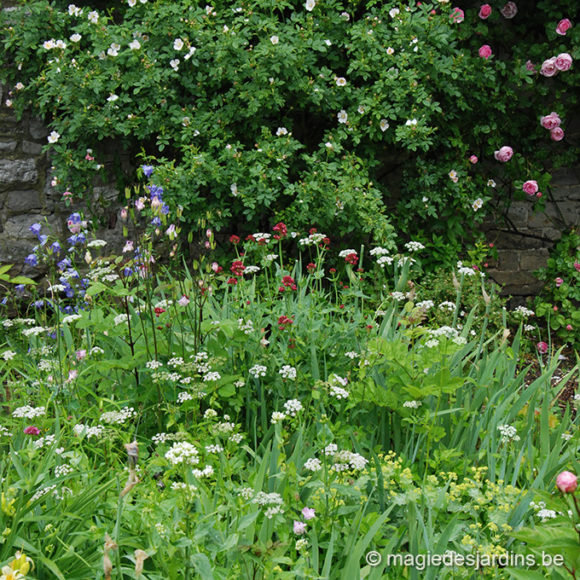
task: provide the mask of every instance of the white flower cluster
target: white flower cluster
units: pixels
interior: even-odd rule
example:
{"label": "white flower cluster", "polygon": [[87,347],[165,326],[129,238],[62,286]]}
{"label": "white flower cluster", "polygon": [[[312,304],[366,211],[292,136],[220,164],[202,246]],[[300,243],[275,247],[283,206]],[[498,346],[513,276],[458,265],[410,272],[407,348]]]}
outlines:
{"label": "white flower cluster", "polygon": [[287,415],[295,417],[297,413],[303,410],[303,405],[299,400],[295,399],[287,400],[284,405]]}
{"label": "white flower cluster", "polygon": [[167,365],[173,367],[173,368],[178,367],[184,365],[184,359],[181,357],[173,357],[167,361]]}
{"label": "white flower cluster", "polygon": [[385,255],[381,255],[377,260],[377,264],[382,268],[386,267],[384,266],[386,265],[390,265],[393,263],[394,259],[392,257]]}
{"label": "white flower cluster", "polygon": [[331,396],[339,400],[345,399],[349,397],[349,392],[345,389],[339,386],[335,385],[331,385],[330,388],[329,392],[330,396]]}
{"label": "white flower cluster", "polygon": [[81,319],[81,315],[77,314],[72,314],[64,317],[63,317],[61,322],[64,324],[70,324],[75,321]]}
{"label": "white flower cluster", "polygon": [[59,477],[63,477],[73,472],[74,470],[71,466],[67,464],[63,464],[63,465],[56,466],[54,469],[54,476],[58,478]]}
{"label": "white flower cluster", "polygon": [[38,439],[33,442],[33,446],[37,449],[50,446],[50,445],[54,444],[55,440],[55,435],[47,435]]}
{"label": "white flower cluster", "polygon": [[219,372],[207,372],[209,373],[205,374],[202,380],[205,382],[212,382],[217,381],[221,379],[221,376]]}
{"label": "white flower cluster", "polygon": [[76,424],[73,428],[73,432],[78,436],[84,435],[88,440],[92,437],[99,438],[102,434],[104,430],[103,426],[99,425],[92,427],[82,424]]}
{"label": "white flower cluster", "polygon": [[460,275],[467,276],[474,276],[476,272],[473,268],[463,266],[462,262],[458,260],[457,265],[458,272]]}
{"label": "white flower cluster", "polygon": [[217,444],[213,444],[215,445],[209,445],[205,447],[206,452],[209,453],[219,453],[224,451],[224,449],[221,445]]}
{"label": "white flower cluster", "polygon": [[43,405],[43,407],[34,408],[28,405],[16,408],[12,413],[12,417],[32,419],[36,417],[42,416],[46,414],[46,409]]}
{"label": "white flower cluster", "polygon": [[122,424],[133,417],[136,416],[136,412],[133,407],[125,407],[119,411],[112,411],[103,413],[100,418],[100,422],[111,424]]}
{"label": "white flower cluster", "polygon": [[298,241],[301,246],[309,246],[318,244],[322,242],[327,236],[321,233],[312,233],[307,238],[303,238]]}
{"label": "white flower cluster", "polygon": [[455,310],[455,304],[449,301],[445,301],[441,303],[440,303],[438,307],[441,311],[446,310],[452,312]]}
{"label": "white flower cluster", "polygon": [[376,247],[370,250],[370,255],[374,256],[378,255],[379,256],[388,255],[390,251],[385,248],[381,247]]}
{"label": "white flower cluster", "polygon": [[254,328],[252,320],[248,320],[246,321],[245,322],[243,318],[239,318],[241,319],[238,319],[238,328],[247,335],[251,334],[254,330]]}
{"label": "white flower cluster", "polygon": [[276,424],[282,422],[286,417],[287,416],[283,413],[278,411],[274,411],[272,414],[271,419],[271,424]]}
{"label": "white flower cluster", "polygon": [[496,428],[500,431],[502,437],[501,438],[502,443],[508,443],[512,441],[519,441],[520,437],[517,435],[517,431],[515,427],[508,425],[500,425]]}
{"label": "white flower cluster", "polygon": [[279,373],[283,378],[292,380],[296,379],[297,373],[295,368],[289,365],[285,365],[280,369]]}
{"label": "white flower cluster", "polygon": [[426,300],[420,302],[416,304],[416,307],[420,308],[424,310],[428,310],[434,307],[434,302],[431,300]]}
{"label": "white flower cluster", "polygon": [[214,470],[212,466],[211,465],[207,465],[201,470],[197,469],[193,469],[192,471],[192,475],[197,478],[209,477],[213,475],[214,474]]}
{"label": "white flower cluster", "polygon": [[267,368],[266,366],[260,365],[255,365],[249,369],[249,372],[253,377],[257,378],[266,376]]}
{"label": "white flower cluster", "polygon": [[128,315],[125,313],[121,313],[114,318],[114,322],[115,326],[125,323],[128,319]]}
{"label": "white flower cluster", "polygon": [[395,292],[391,292],[391,296],[394,300],[399,301],[403,300],[405,299],[405,295],[403,292],[397,291],[393,291]]}
{"label": "white flower cluster", "polygon": [[12,360],[16,355],[16,353],[12,351],[8,350],[6,350],[0,356],[6,361]]}
{"label": "white flower cluster", "polygon": [[214,432],[217,434],[227,434],[232,432],[235,428],[235,423],[228,421],[229,416],[225,415],[224,417],[225,421],[218,423],[214,426]]}
{"label": "white flower cluster", "polygon": [[178,465],[183,463],[188,464],[196,464],[199,462],[198,451],[192,444],[184,441],[174,443],[170,449],[165,454],[165,458],[173,465]]}
{"label": "white flower cluster", "polygon": [[425,246],[419,242],[415,241],[410,241],[405,244],[405,248],[410,252],[415,252],[421,250],[425,248]]}
{"label": "white flower cluster", "polygon": [[368,462],[368,460],[359,454],[346,450],[342,450],[335,453],[333,458],[335,462],[330,469],[338,472],[352,470],[363,470]]}
{"label": "white flower cluster", "polygon": [[304,464],[304,468],[309,471],[316,472],[321,470],[322,469],[322,465],[321,461],[317,458],[309,458]]}
{"label": "white flower cluster", "polygon": [[244,274],[254,274],[260,271],[261,268],[259,266],[253,265],[249,265],[245,267]]}
{"label": "white flower cluster", "polygon": [[422,402],[420,401],[414,400],[412,401],[407,401],[403,403],[403,407],[415,409],[419,408],[422,404]]}
{"label": "white flower cluster", "polygon": [[22,330],[22,335],[27,337],[32,336],[36,336],[44,332],[50,331],[48,330],[50,329],[39,326],[34,327],[25,329]]}
{"label": "white flower cluster", "polygon": [[357,251],[353,249],[346,249],[339,252],[339,257],[344,258],[352,254],[357,254]]}
{"label": "white flower cluster", "polygon": [[214,411],[216,410],[209,408],[211,409],[207,409],[204,413],[204,418],[208,419],[217,417],[217,411]]}
{"label": "white flower cluster", "polygon": [[533,316],[535,315],[534,311],[531,310],[523,306],[518,306],[514,311],[514,313],[519,315],[523,317],[524,318],[528,317]]}
{"label": "white flower cluster", "polygon": [[11,437],[14,435],[5,427],[0,425],[0,437]]}
{"label": "white flower cluster", "polygon": [[281,496],[275,492],[267,493],[260,491],[254,495],[253,491],[249,488],[244,488],[240,493],[244,499],[250,499],[253,495],[255,496],[251,499],[251,503],[267,508],[264,514],[266,518],[270,519],[275,515],[284,513],[283,506],[283,500]]}

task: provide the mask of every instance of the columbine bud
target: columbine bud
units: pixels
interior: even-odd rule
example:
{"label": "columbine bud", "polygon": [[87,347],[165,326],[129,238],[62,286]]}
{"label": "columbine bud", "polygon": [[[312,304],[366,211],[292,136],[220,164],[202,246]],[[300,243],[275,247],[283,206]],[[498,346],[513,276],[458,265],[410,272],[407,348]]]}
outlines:
{"label": "columbine bud", "polygon": [[141,576],[143,569],[144,560],[148,558],[148,554],[142,550],[138,549],[134,551],[135,565],[135,574],[137,578]]}

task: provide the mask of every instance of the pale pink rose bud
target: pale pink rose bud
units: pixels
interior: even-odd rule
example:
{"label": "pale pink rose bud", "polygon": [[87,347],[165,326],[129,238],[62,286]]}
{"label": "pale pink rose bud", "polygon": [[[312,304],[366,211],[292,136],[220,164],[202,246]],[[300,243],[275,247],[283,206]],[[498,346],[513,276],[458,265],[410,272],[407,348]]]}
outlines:
{"label": "pale pink rose bud", "polygon": [[567,53],[560,53],[555,59],[555,67],[560,71],[565,71],[569,70],[572,64],[573,60],[571,56]]}
{"label": "pale pink rose bud", "polygon": [[580,271],[580,263],[575,261],[574,264],[574,268],[575,266],[576,271]]}
{"label": "pale pink rose bud", "polygon": [[478,157],[475,155],[471,155],[469,159],[469,161],[473,164],[477,164],[478,162]]}
{"label": "pale pink rose bud", "polygon": [[480,7],[479,16],[482,19],[487,19],[490,15],[492,11],[492,7],[488,4],[484,4]]}
{"label": "pale pink rose bud", "polygon": [[513,150],[511,147],[507,146],[503,146],[498,150],[494,152],[494,155],[495,159],[501,162],[506,162],[510,160],[513,154]]}
{"label": "pale pink rose bud", "polygon": [[571,21],[567,18],[560,20],[556,28],[556,33],[563,36],[566,35],[567,30],[569,30],[572,26]]}
{"label": "pale pink rose bud", "polygon": [[541,117],[540,121],[543,128],[550,130],[560,126],[561,120],[558,114],[552,111],[549,115]]}
{"label": "pale pink rose bud", "polygon": [[507,19],[512,19],[516,15],[518,11],[517,7],[515,3],[510,1],[510,2],[506,3],[504,7],[500,10],[501,14]]}
{"label": "pale pink rose bud", "polygon": [[544,195],[540,192],[539,192],[535,194],[537,195],[535,196],[538,198],[540,198]]}
{"label": "pale pink rose bud", "polygon": [[532,72],[536,72],[536,67],[535,65],[531,60],[527,60],[526,65],[525,63],[526,69],[527,71]]}
{"label": "pale pink rose bud", "polygon": [[546,77],[551,77],[557,74],[558,70],[555,65],[556,61],[556,57],[551,57],[553,58],[548,59],[543,62],[540,70],[540,74]]}
{"label": "pale pink rose bud", "polygon": [[568,331],[572,331],[573,329],[572,325],[570,324],[569,323],[566,327],[567,332]]}
{"label": "pale pink rose bud", "polygon": [[573,473],[566,471],[559,473],[556,479],[556,484],[559,490],[563,493],[570,493],[575,491],[577,487],[577,477]]}
{"label": "pale pink rose bud", "polygon": [[552,140],[557,141],[561,141],[564,137],[565,133],[564,132],[560,127],[556,127],[550,131],[550,135]]}
{"label": "pale pink rose bud", "polygon": [[545,354],[547,353],[549,348],[547,343],[542,341],[543,342],[538,342],[536,346],[539,353],[541,354]]}
{"label": "pale pink rose bud", "polygon": [[562,278],[558,277],[554,279],[556,280],[555,281],[556,287],[560,287],[564,282],[564,280]]}
{"label": "pale pink rose bud", "polygon": [[492,50],[490,46],[486,44],[487,45],[482,45],[479,49],[479,55],[481,58],[488,59],[492,54]]}
{"label": "pale pink rose bud", "polygon": [[209,240],[212,237],[213,233],[211,229],[207,229],[206,232],[206,236]]}
{"label": "pale pink rose bud", "polygon": [[525,182],[524,181],[523,188],[522,186],[524,192],[529,195],[534,195],[536,194],[538,190],[538,186],[537,181],[533,180],[529,180]]}

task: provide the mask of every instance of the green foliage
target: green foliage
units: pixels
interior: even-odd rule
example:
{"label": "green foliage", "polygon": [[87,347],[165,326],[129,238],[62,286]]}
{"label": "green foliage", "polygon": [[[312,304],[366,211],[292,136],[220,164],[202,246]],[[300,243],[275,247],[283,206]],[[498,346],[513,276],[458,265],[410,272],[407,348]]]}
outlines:
{"label": "green foliage", "polygon": [[[315,225],[351,239],[373,236],[378,243],[387,243],[397,230],[407,232],[445,254],[447,246],[454,253],[488,211],[503,212],[513,198],[524,198],[521,183],[534,178],[543,189],[550,183],[549,167],[575,160],[575,147],[553,142],[537,120],[555,109],[566,124],[578,103],[574,88],[579,74],[573,69],[548,79],[525,68],[529,58],[537,65],[554,54],[569,52],[576,58],[577,26],[562,37],[553,32],[563,14],[574,20],[574,0],[557,4],[539,3],[536,9],[507,21],[495,7],[489,20],[480,20],[475,7],[467,9],[464,21],[456,21],[449,3],[422,3],[403,8],[396,2],[346,4],[337,0],[314,2],[260,0],[238,6],[222,2],[206,7],[187,1],[107,5],[107,12],[90,2],[79,8],[61,1],[35,0],[3,15],[1,52],[4,80],[16,87],[10,99],[18,114],[32,105],[60,136],[50,147],[60,188],[83,198],[108,160],[106,153],[114,141],[133,159],[140,152],[157,166],[169,199],[182,206],[186,228],[246,229],[263,230],[268,223],[286,219],[300,229]],[[516,153],[509,163],[501,164],[492,158],[495,150],[510,144]],[[493,47],[494,56],[487,60],[477,55],[482,39]]]}

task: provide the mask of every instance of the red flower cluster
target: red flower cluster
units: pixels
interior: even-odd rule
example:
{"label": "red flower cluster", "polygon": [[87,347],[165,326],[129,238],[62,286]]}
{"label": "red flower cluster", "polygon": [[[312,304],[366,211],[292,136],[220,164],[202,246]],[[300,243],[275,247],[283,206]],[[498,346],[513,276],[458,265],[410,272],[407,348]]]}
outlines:
{"label": "red flower cluster", "polygon": [[159,317],[162,313],[166,312],[166,310],[160,307],[156,307],[154,310],[156,317]]}
{"label": "red flower cluster", "polygon": [[287,226],[282,222],[280,222],[273,227],[273,231],[277,233],[274,235],[274,239],[279,239],[287,236]]}
{"label": "red flower cluster", "polygon": [[284,330],[290,326],[294,321],[290,318],[284,315],[279,317],[278,322],[279,328],[280,330]]}
{"label": "red flower cluster", "polygon": [[290,276],[284,276],[282,279],[282,286],[278,287],[280,292],[284,292],[286,288],[290,288],[292,290],[297,290],[297,285],[296,287],[295,280]]}
{"label": "red flower cluster", "polygon": [[227,282],[228,284],[235,285],[238,283],[237,279],[232,277],[233,278],[229,278]]}
{"label": "red flower cluster", "polygon": [[356,253],[353,252],[353,253],[348,254],[345,258],[345,262],[349,263],[350,264],[355,265],[358,263],[358,259],[359,259]]}
{"label": "red flower cluster", "polygon": [[316,265],[313,263],[309,263],[306,267],[307,271],[310,273],[314,272],[316,268]]}
{"label": "red flower cluster", "polygon": [[229,239],[229,240],[232,244],[237,245],[240,241],[240,237],[236,235],[231,235]]}
{"label": "red flower cluster", "polygon": [[242,276],[245,269],[245,266],[244,266],[242,261],[238,260],[237,260],[232,263],[230,270],[235,276]]}

